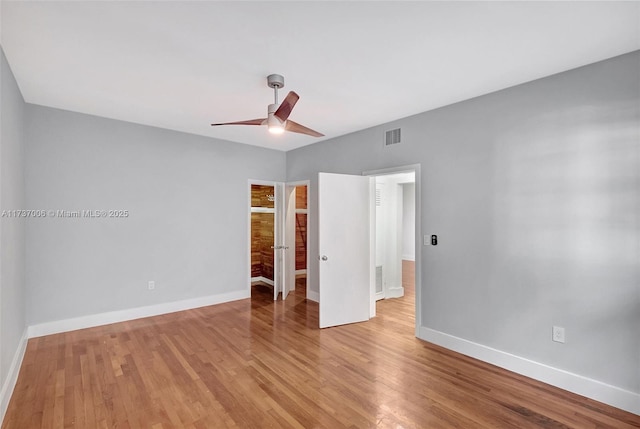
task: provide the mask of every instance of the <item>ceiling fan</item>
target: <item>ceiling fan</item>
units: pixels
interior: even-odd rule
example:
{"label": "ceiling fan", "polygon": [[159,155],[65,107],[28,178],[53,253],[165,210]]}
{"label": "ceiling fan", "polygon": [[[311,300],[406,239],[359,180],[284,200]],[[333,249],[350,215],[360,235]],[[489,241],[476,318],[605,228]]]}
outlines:
{"label": "ceiling fan", "polygon": [[267,125],[269,131],[274,134],[280,134],[287,131],[318,137],[325,135],[293,121],[288,118],[300,97],[293,91],[289,92],[280,105],[278,102],[278,89],[284,87],[284,77],[277,74],[272,74],[267,77],[267,85],[274,90],[274,103],[268,106],[268,114],[267,118],[262,118],[233,122],[211,124],[212,126],[229,125]]}

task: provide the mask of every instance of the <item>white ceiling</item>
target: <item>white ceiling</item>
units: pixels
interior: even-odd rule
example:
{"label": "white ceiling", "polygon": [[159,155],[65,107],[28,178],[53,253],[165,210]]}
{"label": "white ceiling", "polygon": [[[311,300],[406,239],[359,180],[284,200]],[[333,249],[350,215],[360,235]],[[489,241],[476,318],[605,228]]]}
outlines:
{"label": "white ceiling", "polygon": [[302,96],[290,118],[323,133],[327,139],[636,50],[640,49],[640,2],[331,2],[224,2],[22,1],[2,1],[2,44],[26,102],[277,149],[287,150],[323,140],[298,134],[271,135],[262,127],[210,127],[210,123],[266,117],[266,108],[274,96],[265,79],[271,72],[285,75],[286,85],[281,98],[291,89]]}

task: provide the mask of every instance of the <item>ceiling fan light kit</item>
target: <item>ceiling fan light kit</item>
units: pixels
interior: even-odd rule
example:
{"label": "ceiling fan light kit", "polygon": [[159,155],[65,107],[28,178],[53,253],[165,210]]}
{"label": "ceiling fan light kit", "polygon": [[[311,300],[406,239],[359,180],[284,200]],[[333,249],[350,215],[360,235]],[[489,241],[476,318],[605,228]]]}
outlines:
{"label": "ceiling fan light kit", "polygon": [[300,97],[294,91],[290,91],[282,102],[278,104],[278,89],[284,87],[284,76],[276,74],[267,75],[267,86],[274,89],[274,103],[269,105],[267,118],[263,118],[232,122],[211,124],[212,126],[229,125],[266,125],[270,133],[275,134],[280,134],[286,131],[309,135],[316,137],[320,137],[325,136],[320,133],[288,119],[290,114]]}
{"label": "ceiling fan light kit", "polygon": [[266,120],[266,124],[270,133],[275,134],[282,134],[284,131],[284,127],[282,122],[275,116],[275,112],[276,112],[278,108],[278,104],[270,104],[268,107],[268,116]]}

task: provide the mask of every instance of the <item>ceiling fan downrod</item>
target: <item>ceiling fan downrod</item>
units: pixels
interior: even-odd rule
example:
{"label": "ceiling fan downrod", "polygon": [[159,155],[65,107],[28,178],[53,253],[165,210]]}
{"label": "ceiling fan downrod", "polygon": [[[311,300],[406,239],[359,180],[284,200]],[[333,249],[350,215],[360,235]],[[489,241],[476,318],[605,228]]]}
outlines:
{"label": "ceiling fan downrod", "polygon": [[268,76],[267,77],[267,85],[270,87],[274,89],[274,104],[278,106],[278,89],[283,88],[284,86],[284,78],[282,75],[276,74],[272,74]]}

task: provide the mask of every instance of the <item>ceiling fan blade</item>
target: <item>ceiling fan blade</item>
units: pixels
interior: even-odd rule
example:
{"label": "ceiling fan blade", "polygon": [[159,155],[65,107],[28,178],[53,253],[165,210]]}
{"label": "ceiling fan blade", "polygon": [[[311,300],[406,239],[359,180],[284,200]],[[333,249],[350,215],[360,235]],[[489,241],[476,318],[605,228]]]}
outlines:
{"label": "ceiling fan blade", "polygon": [[274,114],[275,116],[283,122],[288,118],[293,108],[299,99],[298,94],[292,91],[290,91],[280,105]]}
{"label": "ceiling fan blade", "polygon": [[298,133],[304,134],[316,137],[322,137],[325,135],[306,127],[291,120],[287,120],[285,124],[285,130],[293,132]]}
{"label": "ceiling fan blade", "polygon": [[262,125],[265,120],[266,122],[266,118],[258,118],[260,119],[256,119],[241,121],[234,122],[220,123],[211,124],[211,126],[230,125]]}

